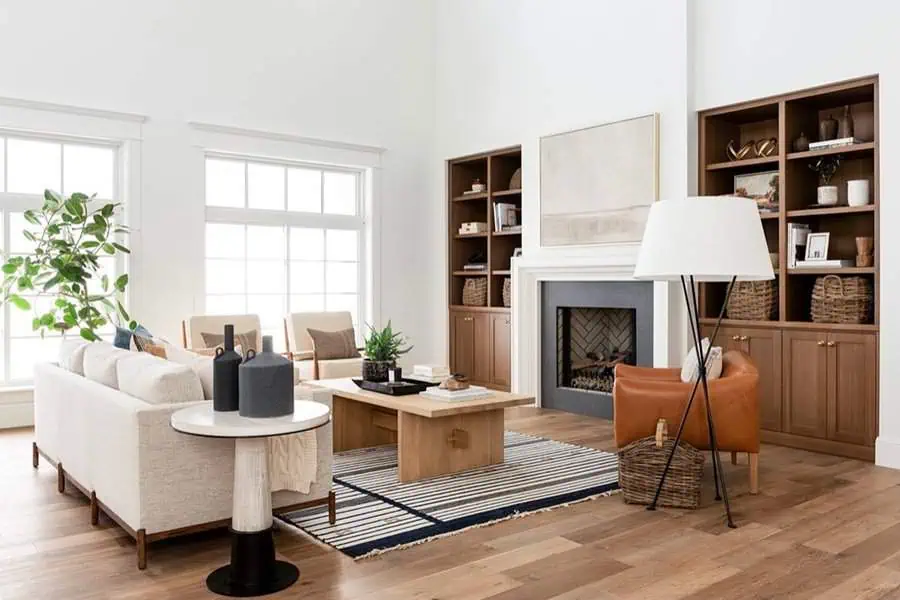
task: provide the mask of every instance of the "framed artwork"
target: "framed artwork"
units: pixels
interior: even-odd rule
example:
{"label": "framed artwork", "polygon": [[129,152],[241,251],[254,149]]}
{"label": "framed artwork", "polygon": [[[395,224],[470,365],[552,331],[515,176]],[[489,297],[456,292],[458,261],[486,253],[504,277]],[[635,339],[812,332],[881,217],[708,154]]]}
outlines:
{"label": "framed artwork", "polygon": [[641,241],[649,208],[658,198],[659,177],[658,142],[658,113],[588,128],[542,137],[540,143],[540,237],[542,246],[576,246],[612,243],[636,243]]}
{"label": "framed artwork", "polygon": [[777,171],[734,175],[734,195],[753,199],[757,204],[758,209],[762,212],[778,212],[778,204],[779,172]]}
{"label": "framed artwork", "polygon": [[824,232],[822,233],[810,233],[807,237],[807,241],[805,253],[805,261],[822,261],[827,260],[830,237],[830,232]]}

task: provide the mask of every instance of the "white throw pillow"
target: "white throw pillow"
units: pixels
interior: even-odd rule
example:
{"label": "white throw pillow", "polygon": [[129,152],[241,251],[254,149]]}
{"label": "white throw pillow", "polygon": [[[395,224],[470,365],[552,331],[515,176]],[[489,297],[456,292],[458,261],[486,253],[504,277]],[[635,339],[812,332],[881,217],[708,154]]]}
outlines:
{"label": "white throw pillow", "polygon": [[[722,347],[713,347],[710,352],[710,340],[706,337],[701,341],[702,353],[708,354],[706,362],[707,368],[707,379],[712,380],[720,377],[723,368],[722,353]],[[681,380],[685,383],[694,383],[699,377],[699,362],[694,346],[688,352],[683,362],[681,373]]]}
{"label": "white throw pillow", "polygon": [[131,353],[130,357],[119,360],[116,366],[119,390],[151,404],[168,404],[204,400],[204,391],[199,377],[189,366],[183,365],[154,356],[148,353]]}
{"label": "white throw pillow", "polygon": [[116,365],[119,360],[134,355],[128,350],[118,348],[109,343],[103,342],[95,342],[85,345],[83,361],[84,365],[83,372],[85,377],[91,380],[102,384],[113,389],[119,389],[116,369]]}
{"label": "white throw pillow", "polygon": [[84,375],[84,359],[85,349],[91,343],[79,337],[63,339],[60,345],[58,356],[58,363],[61,368],[79,375]]}

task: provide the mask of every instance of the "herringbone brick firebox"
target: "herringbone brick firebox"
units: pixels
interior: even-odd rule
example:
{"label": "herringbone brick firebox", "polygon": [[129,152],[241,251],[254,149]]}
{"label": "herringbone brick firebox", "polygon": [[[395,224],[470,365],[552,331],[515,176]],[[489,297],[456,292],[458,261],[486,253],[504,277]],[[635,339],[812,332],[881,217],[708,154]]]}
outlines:
{"label": "herringbone brick firebox", "polygon": [[557,312],[557,380],[558,386],[611,393],[614,379],[614,366],[621,362],[634,365],[635,310],[615,308],[586,308],[558,307]]}

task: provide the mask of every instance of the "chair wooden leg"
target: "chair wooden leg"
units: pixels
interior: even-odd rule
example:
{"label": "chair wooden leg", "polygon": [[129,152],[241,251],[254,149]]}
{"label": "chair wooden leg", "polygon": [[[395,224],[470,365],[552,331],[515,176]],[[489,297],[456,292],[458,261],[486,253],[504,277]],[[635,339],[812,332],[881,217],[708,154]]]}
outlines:
{"label": "chair wooden leg", "polygon": [[90,497],[90,519],[91,525],[95,526],[98,525],[99,519],[99,505],[97,500],[96,493],[92,491]]}
{"label": "chair wooden leg", "polygon": [[731,461],[732,465],[737,465],[738,463],[737,452],[732,450],[731,455]]}
{"label": "chair wooden leg", "polygon": [[328,499],[328,507],[329,523],[333,526],[336,522],[336,495],[334,491],[330,491]]}
{"label": "chair wooden leg", "polygon": [[62,463],[57,463],[57,486],[59,494],[65,493],[66,482],[64,469]]}
{"label": "chair wooden leg", "polygon": [[759,493],[759,479],[758,475],[759,459],[759,453],[749,453],[750,479],[750,493],[755,495]]}
{"label": "chair wooden leg", "polygon": [[137,566],[140,571],[146,569],[147,563],[147,546],[145,529],[139,529],[136,533],[137,559]]}
{"label": "chair wooden leg", "polygon": [[37,469],[39,465],[39,451],[35,441],[32,445],[32,462],[33,468]]}

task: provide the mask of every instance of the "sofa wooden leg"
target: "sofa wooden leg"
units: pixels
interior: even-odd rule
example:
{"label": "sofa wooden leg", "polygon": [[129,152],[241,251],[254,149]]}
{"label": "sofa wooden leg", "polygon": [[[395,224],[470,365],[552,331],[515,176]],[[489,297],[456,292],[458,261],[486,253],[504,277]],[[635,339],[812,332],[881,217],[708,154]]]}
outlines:
{"label": "sofa wooden leg", "polygon": [[92,491],[90,495],[90,519],[91,525],[95,526],[98,525],[99,519],[99,505],[97,500],[96,493]]}
{"label": "sofa wooden leg", "polygon": [[32,462],[33,468],[37,469],[39,465],[39,451],[35,441],[32,444]]}
{"label": "sofa wooden leg", "polygon": [[57,463],[57,488],[59,494],[65,493],[66,482],[64,469],[62,463]]}
{"label": "sofa wooden leg", "polygon": [[738,460],[737,453],[736,451],[732,451],[731,454],[731,461],[732,465],[736,465],[738,464]]}
{"label": "sofa wooden leg", "polygon": [[750,479],[750,493],[755,495],[759,493],[759,479],[758,475],[759,459],[759,453],[749,453]]}
{"label": "sofa wooden leg", "polygon": [[333,526],[336,522],[336,495],[334,491],[330,491],[328,499],[328,507],[329,523]]}
{"label": "sofa wooden leg", "polygon": [[137,559],[137,566],[140,571],[146,569],[147,563],[147,546],[145,529],[139,529],[136,533]]}

